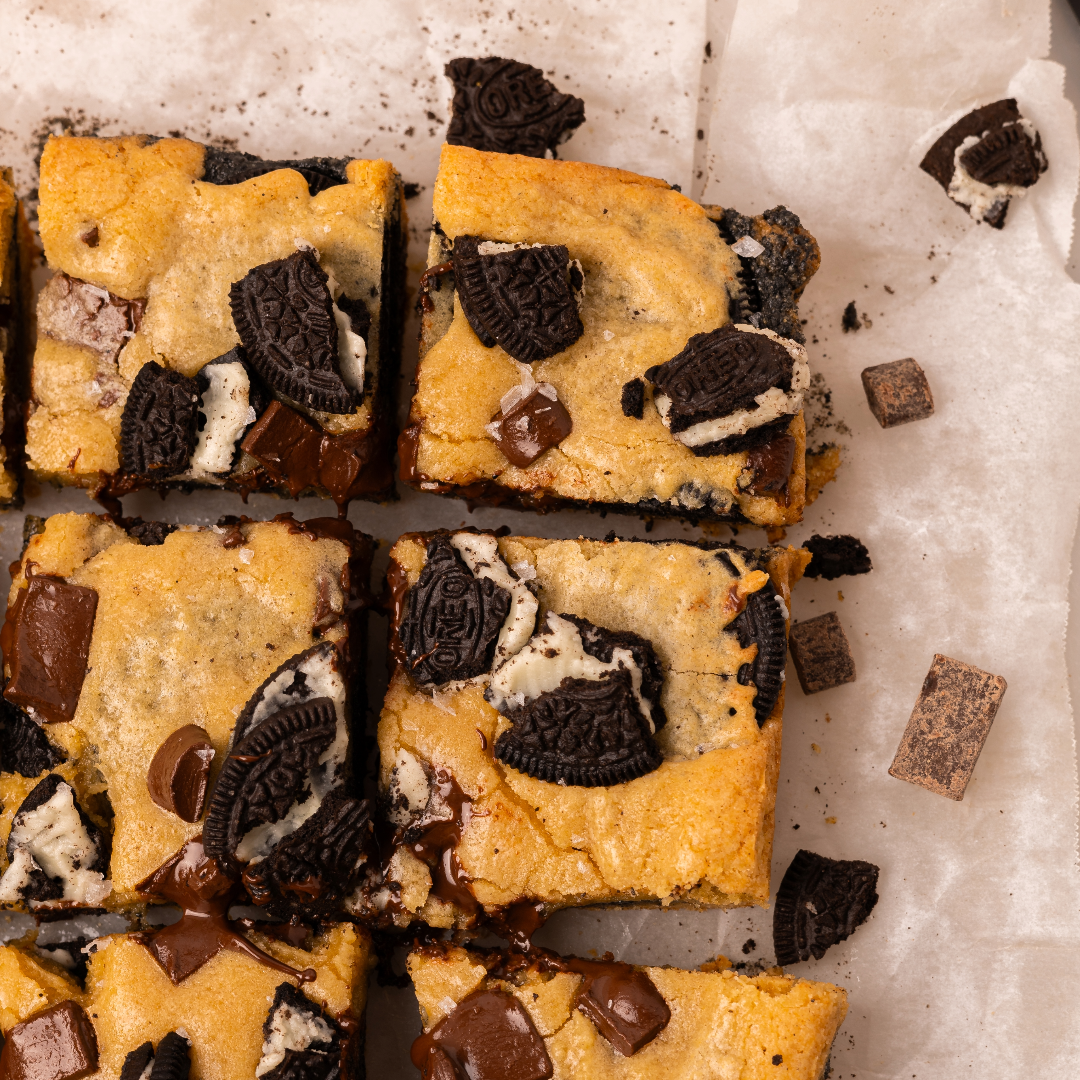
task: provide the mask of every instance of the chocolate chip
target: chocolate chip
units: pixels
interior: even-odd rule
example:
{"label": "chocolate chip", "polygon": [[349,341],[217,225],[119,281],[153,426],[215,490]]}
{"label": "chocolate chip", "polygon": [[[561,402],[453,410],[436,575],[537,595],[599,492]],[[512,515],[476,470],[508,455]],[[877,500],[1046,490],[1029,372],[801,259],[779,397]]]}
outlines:
{"label": "chocolate chip", "polygon": [[746,466],[751,475],[743,490],[752,495],[759,495],[783,489],[789,479],[794,463],[797,446],[795,438],[787,433],[776,437],[765,444],[749,449]]}
{"label": "chocolate chip", "polygon": [[80,235],[82,242],[91,248],[97,248],[99,241],[99,231],[98,226],[94,225],[91,229]]}
{"label": "chocolate chip", "polygon": [[188,1039],[172,1030],[161,1039],[154,1055],[153,1064],[148,1080],[187,1080],[190,1069],[190,1044]]}
{"label": "chocolate chip", "polygon": [[893,776],[957,801],[961,801],[1007,686],[1005,679],[936,653],[889,771]]}
{"label": "chocolate chip", "polygon": [[777,963],[782,966],[807,960],[811,955],[820,960],[830,946],[847,939],[868,917],[879,899],[876,890],[879,868],[867,862],[834,860],[800,849],[786,871],[778,891],[774,908],[773,935]]}
{"label": "chocolate chip", "polygon": [[323,697],[284,708],[260,723],[247,737],[234,745],[222,768],[211,798],[203,833],[204,849],[230,877],[240,878],[243,867],[236,853],[238,845],[247,833],[256,826],[281,821],[309,785],[309,774],[336,736],[337,718],[333,700]]}
{"label": "chocolate chip", "polygon": [[600,1033],[621,1056],[630,1057],[653,1040],[670,1020],[670,1008],[646,972],[637,970],[628,964],[611,961],[584,961],[575,959],[568,962],[570,970],[585,977],[574,998],[574,1005],[596,1025]]}
{"label": "chocolate chip", "polygon": [[634,378],[623,385],[621,395],[621,406],[623,414],[629,418],[642,419],[644,410],[645,384],[641,378]]}
{"label": "chocolate chip", "polygon": [[801,546],[810,551],[813,557],[803,576],[809,578],[823,578],[830,581],[842,576],[865,574],[873,569],[867,548],[856,537],[848,535],[822,536],[815,534]]}
{"label": "chocolate chip", "polygon": [[353,392],[342,379],[338,358],[338,333],[327,277],[313,252],[305,248],[286,258],[257,266],[230,287],[230,302],[234,322],[251,365],[272,388],[294,402],[319,411],[341,414],[351,412],[355,404]]}
{"label": "chocolate chip", "polygon": [[881,426],[887,428],[929,417],[934,411],[933,397],[925,375],[919,364],[912,358],[900,360],[867,368],[862,371],[862,382],[871,411]]}
{"label": "chocolate chip", "polygon": [[519,154],[542,159],[550,149],[554,157],[556,149],[585,119],[583,99],[560,93],[538,68],[510,59],[488,58],[456,58],[446,65],[445,72],[454,85],[452,115],[447,134],[447,142],[486,151]]}
{"label": "chocolate chip", "polygon": [[567,249],[561,245],[525,246],[488,255],[479,254],[478,247],[482,240],[474,236],[459,236],[454,240],[453,261],[455,283],[463,311],[483,344],[489,348],[496,343],[519,362],[531,362],[552,356],[566,349],[580,338],[584,331],[573,290],[570,285]]}
{"label": "chocolate chip", "polygon": [[125,521],[125,527],[128,535],[135,539],[143,546],[159,546],[164,544],[165,538],[177,529],[178,525],[157,521],[144,521],[140,517]]}
{"label": "chocolate chip", "polygon": [[7,1080],[78,1080],[97,1070],[98,1052],[96,1035],[93,1024],[81,1006],[74,1001],[66,1000],[39,1012],[13,1027],[7,1034],[0,1057],[0,1075]]}
{"label": "chocolate chip", "polygon": [[203,728],[195,725],[185,725],[172,733],[159,747],[150,763],[147,775],[147,787],[152,801],[161,808],[176,815],[186,822],[196,822],[201,815],[206,793],[209,772],[214,753],[209,736]]}
{"label": "chocolate chip", "polygon": [[405,617],[399,626],[398,633],[407,658],[409,675],[421,686],[438,685],[454,680],[473,678],[490,670],[499,633],[510,612],[511,594],[489,578],[475,578],[446,536],[439,534],[428,544],[425,565],[415,585],[409,590]]}
{"label": "chocolate chip", "polygon": [[198,387],[196,381],[177,371],[166,369],[153,360],[141,366],[135,377],[122,414],[120,438],[120,454],[123,471],[136,476],[172,476],[186,469],[196,445],[198,433]]}
{"label": "chocolate chip", "polygon": [[153,1045],[150,1041],[146,1041],[126,1055],[120,1074],[120,1080],[140,1080],[144,1071],[153,1059]]}
{"label": "chocolate chip", "polygon": [[13,772],[28,778],[33,778],[53,768],[65,760],[66,755],[50,742],[43,729],[30,718],[25,711],[4,698],[0,698],[0,771]]}
{"label": "chocolate chip", "polygon": [[69,584],[59,577],[34,574],[25,590],[18,591],[14,606],[8,613],[5,629],[5,658],[12,674],[3,695],[7,700],[23,708],[45,723],[70,721],[75,713],[86,672],[98,598],[96,591],[90,588]]}
{"label": "chocolate chip", "polygon": [[740,665],[736,680],[742,685],[755,685],[757,692],[753,700],[756,721],[761,727],[772,713],[780,694],[787,653],[787,637],[784,613],[780,606],[775,588],[769,581],[759,590],[746,596],[746,606],[728,627],[738,635],[740,647],[748,648],[753,644],[757,644],[757,653],[752,663]]}
{"label": "chocolate chip", "polygon": [[790,647],[797,674],[804,693],[812,694],[855,681],[856,676],[854,662],[845,632],[835,612],[830,612],[812,619],[793,624],[790,633]]}
{"label": "chocolate chip", "polygon": [[493,420],[493,426],[497,431],[494,440],[499,449],[511,464],[520,468],[528,467],[549,449],[561,443],[572,431],[572,419],[562,402],[544,392],[544,388],[550,389],[549,384],[542,384],[518,402],[505,414],[500,412]]}
{"label": "chocolate chip", "polygon": [[289,160],[265,160],[247,153],[208,146],[204,157],[202,178],[204,182],[220,185],[233,185],[281,169],[293,169],[303,176],[308,186],[309,194],[314,196],[330,187],[347,183],[346,167],[348,159],[319,157]]}

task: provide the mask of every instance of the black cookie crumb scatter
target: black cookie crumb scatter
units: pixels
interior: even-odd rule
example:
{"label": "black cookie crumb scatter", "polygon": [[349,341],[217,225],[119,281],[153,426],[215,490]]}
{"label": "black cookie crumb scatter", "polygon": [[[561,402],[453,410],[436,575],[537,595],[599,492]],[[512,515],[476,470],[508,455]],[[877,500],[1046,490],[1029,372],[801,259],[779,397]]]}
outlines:
{"label": "black cookie crumb scatter", "polygon": [[196,446],[199,396],[197,382],[177,371],[167,369],[151,360],[140,368],[133,382],[121,418],[120,454],[123,471],[134,476],[173,476],[187,467]]}

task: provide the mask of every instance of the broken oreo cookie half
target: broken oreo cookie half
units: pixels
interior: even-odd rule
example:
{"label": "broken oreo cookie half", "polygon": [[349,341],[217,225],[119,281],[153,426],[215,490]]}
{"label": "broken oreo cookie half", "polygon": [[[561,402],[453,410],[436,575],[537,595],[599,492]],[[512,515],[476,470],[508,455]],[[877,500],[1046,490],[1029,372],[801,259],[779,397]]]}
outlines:
{"label": "broken oreo cookie half", "polygon": [[782,687],[787,652],[786,609],[771,582],[767,582],[762,588],[746,597],[746,606],[727,628],[737,633],[741,648],[757,645],[757,654],[752,662],[740,666],[737,676],[738,684],[755,686],[757,691],[753,701],[756,720],[760,728],[773,712]]}
{"label": "broken oreo cookie half", "polygon": [[0,698],[0,771],[17,773],[25,778],[34,778],[55,767],[65,760],[65,754],[49,740],[43,728],[34,722],[25,711],[4,698]]}
{"label": "broken oreo cookie half", "polygon": [[574,288],[568,251],[564,246],[485,241],[480,237],[464,235],[455,238],[452,255],[455,285],[464,314],[483,345],[490,348],[498,344],[513,358],[526,364],[550,357],[572,346],[584,332]]}
{"label": "broken oreo cookie half", "polygon": [[293,169],[302,175],[308,186],[309,194],[314,196],[330,187],[347,183],[346,167],[349,159],[320,157],[289,160],[265,160],[247,153],[208,146],[204,157],[202,181],[219,185],[232,185],[282,169]]}
{"label": "broken oreo cookie half", "polygon": [[177,371],[166,369],[153,360],[140,367],[134,379],[121,417],[120,454],[122,470],[127,474],[144,477],[170,477],[185,470],[195,449],[198,436],[198,383]]}
{"label": "broken oreo cookie half", "polygon": [[814,958],[821,959],[829,947],[848,938],[869,916],[878,900],[876,888],[880,868],[867,862],[835,860],[801,849],[786,871],[778,891],[774,907],[773,936],[777,964],[784,966]]}
{"label": "broken oreo cookie half", "polygon": [[583,99],[562,93],[535,67],[509,58],[456,58],[446,65],[445,72],[454,85],[451,119],[446,139],[449,144],[467,146],[483,151],[507,153],[543,158],[549,153],[555,157],[556,147],[586,120]]}
{"label": "broken oreo cookie half", "polygon": [[150,1080],[187,1080],[191,1066],[190,1055],[191,1044],[189,1039],[175,1031],[170,1031],[159,1041],[156,1051],[149,1040],[127,1054],[121,1069],[120,1080]]}
{"label": "broken oreo cookie half", "polygon": [[262,1054],[254,1075],[261,1080],[337,1080],[340,1074],[344,1034],[340,1026],[320,1007],[290,983],[280,983],[276,989],[263,1029]]}

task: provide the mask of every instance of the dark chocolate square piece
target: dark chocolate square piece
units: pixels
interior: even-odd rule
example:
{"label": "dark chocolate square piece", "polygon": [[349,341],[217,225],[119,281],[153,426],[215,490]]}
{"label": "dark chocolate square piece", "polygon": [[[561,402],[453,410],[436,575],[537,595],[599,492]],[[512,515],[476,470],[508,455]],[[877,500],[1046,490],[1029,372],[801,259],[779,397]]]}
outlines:
{"label": "dark chocolate square piece", "polygon": [[893,776],[957,801],[961,801],[1007,686],[1005,679],[936,653],[889,772]]}
{"label": "dark chocolate square piece", "polygon": [[792,625],[789,646],[802,689],[807,694],[817,693],[856,680],[855,666],[844,630],[835,612],[829,613]]}
{"label": "dark chocolate square piece", "polygon": [[861,378],[871,411],[881,426],[887,428],[929,417],[934,411],[933,397],[924,372],[912,357],[863,369]]}
{"label": "dark chocolate square piece", "polygon": [[8,1080],[75,1080],[96,1071],[98,1060],[97,1040],[93,1024],[80,1005],[69,999],[40,1012],[10,1029],[0,1057],[0,1070]]}
{"label": "dark chocolate square piece", "polygon": [[572,420],[564,405],[558,400],[549,384],[541,384],[504,414],[499,414],[493,421],[496,445],[511,463],[520,468],[528,467],[547,450],[563,441],[572,431]]}

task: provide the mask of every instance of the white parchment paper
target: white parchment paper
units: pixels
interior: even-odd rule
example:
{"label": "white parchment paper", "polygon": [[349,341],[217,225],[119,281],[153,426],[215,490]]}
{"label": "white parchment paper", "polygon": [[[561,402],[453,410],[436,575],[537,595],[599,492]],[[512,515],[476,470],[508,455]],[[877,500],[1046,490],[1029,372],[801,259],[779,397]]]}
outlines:
{"label": "white parchment paper", "polygon": [[[854,532],[869,546],[876,570],[866,577],[803,583],[793,600],[796,619],[836,609],[855,649],[857,683],[804,698],[790,667],[773,884],[799,847],[881,865],[880,904],[850,941],[793,972],[840,982],[851,991],[851,1010],[834,1052],[834,1077],[1074,1076],[1080,1061],[1080,1026],[1069,978],[1080,960],[1080,890],[1076,866],[1076,767],[1063,652],[1069,555],[1080,486],[1073,463],[1080,370],[1080,288],[1065,275],[1080,154],[1060,68],[1047,62],[1050,13],[1042,0],[942,0],[915,4],[780,0],[579,0],[507,4],[408,0],[140,3],[135,0],[5,0],[0,7],[0,161],[14,165],[24,195],[36,186],[35,156],[47,131],[180,133],[267,156],[358,154],[388,157],[422,193],[411,201],[410,289],[422,268],[431,193],[450,92],[441,67],[453,55],[504,54],[539,65],[561,87],[585,98],[588,120],[560,153],[662,177],[710,200],[751,214],[783,202],[820,238],[824,263],[803,301],[810,359],[833,393],[812,440],[840,442],[845,466],[789,540],[820,532]],[[964,802],[957,805],[888,777],[886,770],[935,650],[1006,676],[1010,686]],[[1040,129],[1051,168],[998,232],[973,224],[916,165],[935,136],[970,107],[1009,94]],[[582,953],[610,951],[629,961],[693,966],[722,952],[736,960],[772,962],[769,912],[561,912],[538,935],[541,944]],[[473,524],[552,536],[646,534],[643,523],[576,513],[539,517],[407,493],[392,507],[352,506],[352,522],[388,542],[405,529]],[[928,373],[938,410],[931,420],[883,432],[869,415],[858,378],[863,366],[914,355]],[[419,1029],[412,992],[372,986],[368,1028],[369,1076],[413,1077],[407,1047]],[[211,522],[240,508],[234,495],[125,499],[125,511],[172,521]],[[32,514],[92,508],[82,493],[44,491],[27,503]],[[370,678],[375,709],[384,681],[383,620],[374,618]],[[17,557],[23,514],[0,517],[0,561]],[[842,335],[839,317],[851,299],[862,317],[859,331]],[[247,513],[266,517],[290,506],[254,496]],[[301,518],[334,512],[331,505],[311,499],[294,508]],[[660,523],[651,536],[700,536],[680,523]],[[415,325],[408,328],[403,392],[415,358]],[[739,540],[760,545],[762,533],[743,529]]]}

